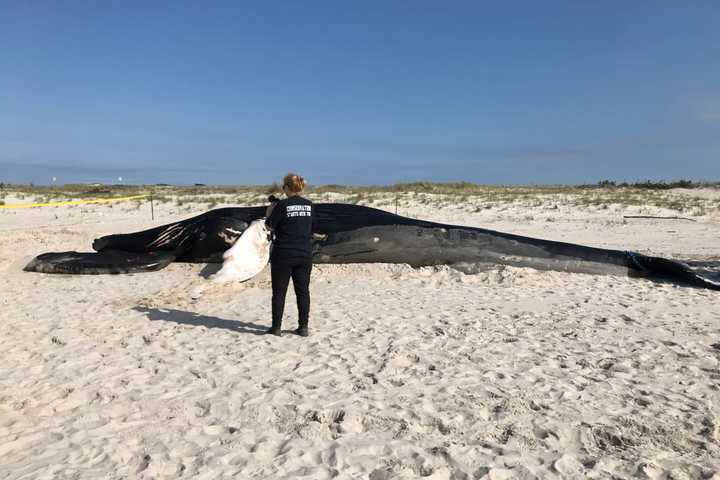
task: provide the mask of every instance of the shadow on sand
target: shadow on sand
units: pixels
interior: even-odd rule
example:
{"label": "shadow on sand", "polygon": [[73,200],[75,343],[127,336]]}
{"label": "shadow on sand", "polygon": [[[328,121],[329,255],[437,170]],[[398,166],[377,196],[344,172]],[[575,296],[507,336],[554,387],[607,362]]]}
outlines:
{"label": "shadow on sand", "polygon": [[207,280],[211,275],[218,273],[217,272],[221,269],[223,265],[222,263],[207,263],[200,272],[199,275]]}
{"label": "shadow on sand", "polygon": [[260,335],[268,328],[268,326],[234,320],[227,320],[216,317],[203,315],[193,312],[171,309],[162,309],[137,306],[132,310],[145,314],[150,321],[167,321],[185,325],[200,326],[204,326],[208,328],[219,328],[241,333]]}

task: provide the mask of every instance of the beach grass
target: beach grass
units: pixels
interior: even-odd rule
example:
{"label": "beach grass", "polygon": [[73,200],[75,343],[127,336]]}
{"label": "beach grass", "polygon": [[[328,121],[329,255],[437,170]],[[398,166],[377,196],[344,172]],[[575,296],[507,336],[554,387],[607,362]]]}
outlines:
{"label": "beach grass", "polygon": [[[720,189],[720,182],[694,182],[683,180],[672,182],[649,182],[621,183],[605,180],[596,184],[578,185],[483,185],[464,182],[437,183],[421,181],[372,186],[328,185],[308,186],[305,194],[314,201],[347,203],[389,209],[406,206],[412,203],[434,208],[456,207],[475,212],[512,206],[520,206],[527,209],[554,208],[567,205],[585,209],[608,210],[613,206],[666,209],[698,217],[720,210],[720,201],[700,195],[693,195],[693,189]],[[0,199],[7,203],[7,196],[12,195],[14,200],[44,202],[90,199],[150,194],[157,205],[169,204],[187,211],[202,208],[207,209],[230,205],[266,205],[268,195],[280,193],[278,183],[268,185],[211,186],[203,185],[186,186],[160,185],[96,185],[74,184],[55,186],[0,184]],[[133,205],[138,210],[142,202],[137,201]]]}

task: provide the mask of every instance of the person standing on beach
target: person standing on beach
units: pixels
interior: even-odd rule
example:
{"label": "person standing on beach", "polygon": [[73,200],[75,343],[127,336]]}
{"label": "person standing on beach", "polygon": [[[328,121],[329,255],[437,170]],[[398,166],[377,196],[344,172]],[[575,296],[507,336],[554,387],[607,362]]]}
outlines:
{"label": "person standing on beach", "polygon": [[297,300],[299,323],[295,333],[305,338],[309,335],[308,325],[310,301],[309,285],[312,266],[312,229],[314,214],[312,202],[300,195],[305,187],[305,181],[303,177],[293,173],[289,173],[283,178],[282,191],[288,197],[268,206],[266,226],[273,231],[274,239],[270,256],[272,288],[272,326],[265,333],[280,336],[287,290],[291,276]]}

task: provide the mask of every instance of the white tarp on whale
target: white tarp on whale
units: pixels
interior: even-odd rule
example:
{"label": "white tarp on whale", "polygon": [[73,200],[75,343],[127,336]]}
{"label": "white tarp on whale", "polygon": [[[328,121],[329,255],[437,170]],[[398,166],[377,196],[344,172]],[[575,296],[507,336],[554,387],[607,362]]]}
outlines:
{"label": "white tarp on whale", "polygon": [[213,281],[222,283],[231,282],[240,282],[248,280],[261,272],[269,261],[270,249],[269,231],[265,225],[264,219],[259,219],[252,222],[230,249],[223,254],[223,267],[212,277]]}

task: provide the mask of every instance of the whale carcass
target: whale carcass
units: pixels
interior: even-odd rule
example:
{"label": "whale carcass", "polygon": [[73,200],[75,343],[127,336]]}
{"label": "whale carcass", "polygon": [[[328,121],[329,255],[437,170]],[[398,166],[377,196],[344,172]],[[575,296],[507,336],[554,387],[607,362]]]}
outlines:
{"label": "whale carcass", "polygon": [[[413,266],[450,265],[466,271],[475,271],[485,266],[498,264],[547,270],[584,273],[634,275],[668,280],[687,285],[720,290],[720,279],[715,271],[702,264],[691,265],[678,261],[628,251],[596,248],[576,244],[525,237],[481,228],[444,224],[400,216],[378,209],[357,205],[333,203],[315,203],[313,263],[404,263]],[[46,253],[38,256],[25,267],[25,271],[83,274],[128,273],[160,270],[172,262],[222,262],[223,254],[253,221],[264,217],[266,206],[215,209],[194,217],[170,224],[134,233],[110,235],[96,239],[93,244],[94,252],[83,253],[73,252]]]}

